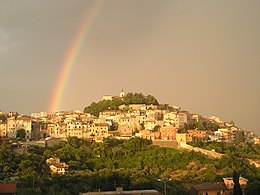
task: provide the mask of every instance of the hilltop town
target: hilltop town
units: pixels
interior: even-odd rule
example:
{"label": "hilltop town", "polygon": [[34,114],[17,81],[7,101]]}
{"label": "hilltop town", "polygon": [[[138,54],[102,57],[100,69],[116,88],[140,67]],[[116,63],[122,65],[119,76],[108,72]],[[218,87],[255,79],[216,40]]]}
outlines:
{"label": "hilltop town", "polygon": [[[232,194],[234,188],[234,177],[246,194],[251,194],[259,191],[259,169],[260,165],[259,158],[259,138],[251,131],[245,131],[236,126],[233,122],[225,122],[214,116],[208,117],[182,110],[181,107],[158,103],[157,99],[150,95],[146,96],[140,93],[126,93],[122,90],[119,96],[106,95],[98,102],[93,102],[82,111],[66,111],[51,113],[43,112],[26,115],[11,112],[7,113],[1,112],[0,117],[0,154],[1,158],[0,167],[0,183],[4,180],[8,184],[0,184],[0,193],[6,188],[10,189],[7,193],[36,194],[104,194],[104,190],[110,194],[159,194],[168,191],[172,194]],[[164,182],[164,189],[161,187]]]}
{"label": "hilltop town", "polygon": [[138,95],[145,98],[149,97],[151,101],[146,103],[141,103],[145,101],[137,101],[137,103],[125,102],[124,98],[128,95],[122,90],[118,96],[105,95],[100,102],[102,104],[116,100],[123,102],[114,109],[108,108],[94,114],[89,111],[92,104],[97,105],[97,103],[93,103],[82,112],[78,110],[74,111],[64,111],[52,113],[43,112],[33,113],[29,116],[13,112],[5,113],[0,111],[0,137],[17,138],[17,134],[20,130],[24,130],[24,139],[29,140],[60,138],[64,139],[74,136],[80,138],[89,139],[100,143],[105,138],[127,139],[133,137],[139,137],[155,141],[158,140],[168,140],[184,143],[190,142],[196,139],[209,142],[231,142],[237,139],[248,142],[259,144],[260,140],[252,131],[245,131],[235,125],[234,122],[225,122],[216,116],[207,117],[196,113],[191,113],[181,109],[181,107],[164,104],[159,104],[153,96],[145,96],[135,93],[128,93],[133,96]]}

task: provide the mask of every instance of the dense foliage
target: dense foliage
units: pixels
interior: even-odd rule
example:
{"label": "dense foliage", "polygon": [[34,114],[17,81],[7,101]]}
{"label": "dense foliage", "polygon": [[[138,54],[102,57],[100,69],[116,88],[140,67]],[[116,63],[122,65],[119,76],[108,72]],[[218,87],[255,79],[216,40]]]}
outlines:
{"label": "dense foliage", "polygon": [[[248,178],[252,184],[248,190],[250,192],[256,188],[255,185],[260,177],[260,170],[248,163],[248,161],[232,153],[220,159],[211,159],[199,153],[193,151],[189,152],[170,148],[162,148],[152,145],[150,140],[135,138],[124,141],[112,139],[107,139],[102,143],[93,143],[74,137],[70,137],[67,142],[63,142],[53,147],[32,147],[24,155],[14,154],[10,146],[6,144],[2,144],[0,148],[0,178],[1,182],[6,182],[15,176],[18,186],[19,194],[78,194],[78,192],[115,190],[115,186],[122,186],[126,189],[156,189],[163,192],[163,183],[156,180],[159,178],[163,179],[172,178],[172,181],[167,183],[167,190],[169,194],[188,194],[189,187],[194,184],[203,181],[222,181],[222,177],[232,177],[233,171],[235,170],[244,177]],[[60,176],[59,175],[51,176],[50,172],[45,162],[46,158],[57,157],[71,166],[68,174]]]}
{"label": "dense foliage", "polygon": [[18,129],[16,134],[16,138],[19,138],[24,139],[26,135],[25,129]]}
{"label": "dense foliage", "polygon": [[145,96],[141,93],[127,93],[125,97],[123,98],[124,102],[126,105],[135,104],[139,104],[154,105],[158,105],[158,103],[157,99],[153,96],[151,95]]}
{"label": "dense foliage", "polygon": [[117,97],[112,99],[113,100],[104,100],[97,102],[99,103],[94,102],[89,106],[85,107],[84,111],[85,113],[89,113],[95,116],[98,116],[100,112],[107,110],[118,110],[120,105],[126,104],[124,105],[137,104],[156,105],[158,105],[158,103],[157,99],[153,96],[149,95],[147,96],[145,96],[141,93],[127,93],[125,97],[121,98]]}
{"label": "dense foliage", "polygon": [[195,129],[204,130],[209,130],[216,131],[221,127],[216,123],[215,123],[208,121],[204,121],[202,122],[198,122],[188,123],[190,124],[185,123],[183,128],[179,129],[182,131],[180,132],[186,133],[188,129],[189,130],[193,130]]}

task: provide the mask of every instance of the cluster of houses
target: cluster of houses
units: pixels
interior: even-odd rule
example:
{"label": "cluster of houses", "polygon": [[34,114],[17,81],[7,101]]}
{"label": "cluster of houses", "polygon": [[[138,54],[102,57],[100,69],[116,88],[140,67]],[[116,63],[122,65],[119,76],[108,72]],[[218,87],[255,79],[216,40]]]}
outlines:
{"label": "cluster of houses", "polygon": [[[123,105],[119,106],[119,110],[107,110],[99,113],[99,117],[94,116],[89,113],[84,113],[80,111],[67,111],[52,113],[43,112],[37,113],[33,113],[29,116],[23,115],[16,113],[6,113],[0,112],[0,117],[7,120],[0,120],[0,137],[16,138],[17,132],[20,128],[25,130],[25,139],[58,138],[65,138],[71,136],[75,136],[80,138],[90,139],[100,143],[104,138],[111,137],[115,137],[119,139],[126,139],[130,137],[135,136],[152,140],[174,140],[186,142],[190,142],[194,139],[198,139],[210,141],[224,142],[233,141],[242,130],[230,123],[224,122],[215,116],[207,117],[196,114],[190,113],[181,109],[180,107],[167,105],[168,104],[158,105],[132,104],[130,105]],[[179,132],[186,124],[190,124],[204,121],[216,124],[220,127],[217,131],[196,129],[194,130],[189,130],[184,133]],[[259,144],[259,140],[252,131],[248,132],[244,132],[247,141]],[[115,98],[111,96],[103,96],[104,100]],[[124,96],[121,91],[119,98]]]}

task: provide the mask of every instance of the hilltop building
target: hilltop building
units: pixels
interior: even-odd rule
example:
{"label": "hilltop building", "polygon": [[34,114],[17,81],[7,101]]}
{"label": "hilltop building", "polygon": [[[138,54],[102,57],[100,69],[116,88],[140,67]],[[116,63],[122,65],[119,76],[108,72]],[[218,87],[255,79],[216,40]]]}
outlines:
{"label": "hilltop building", "polygon": [[123,98],[125,97],[125,93],[123,89],[122,89],[120,93],[120,96],[118,97]]}
{"label": "hilltop building", "polygon": [[113,100],[115,98],[121,98],[125,97],[126,94],[125,93],[123,89],[122,89],[119,95],[119,96],[105,95],[103,96],[102,100]]}

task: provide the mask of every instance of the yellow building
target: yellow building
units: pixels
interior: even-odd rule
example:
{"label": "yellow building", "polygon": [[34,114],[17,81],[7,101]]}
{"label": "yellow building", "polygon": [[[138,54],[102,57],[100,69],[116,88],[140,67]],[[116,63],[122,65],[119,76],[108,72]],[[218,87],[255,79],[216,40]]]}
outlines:
{"label": "yellow building", "polygon": [[7,135],[7,124],[5,123],[0,123],[0,137],[6,137]]}
{"label": "yellow building", "polygon": [[103,138],[107,138],[109,136],[108,131],[108,124],[106,123],[95,123],[93,124],[92,124],[90,128],[91,138],[97,142],[102,142],[103,140]]}
{"label": "yellow building", "polygon": [[24,116],[20,116],[16,117],[11,117],[7,119],[7,136],[11,138],[16,138],[17,130],[22,129],[24,129],[26,134],[25,138],[27,139],[31,139],[32,121],[33,120],[28,117]]}

